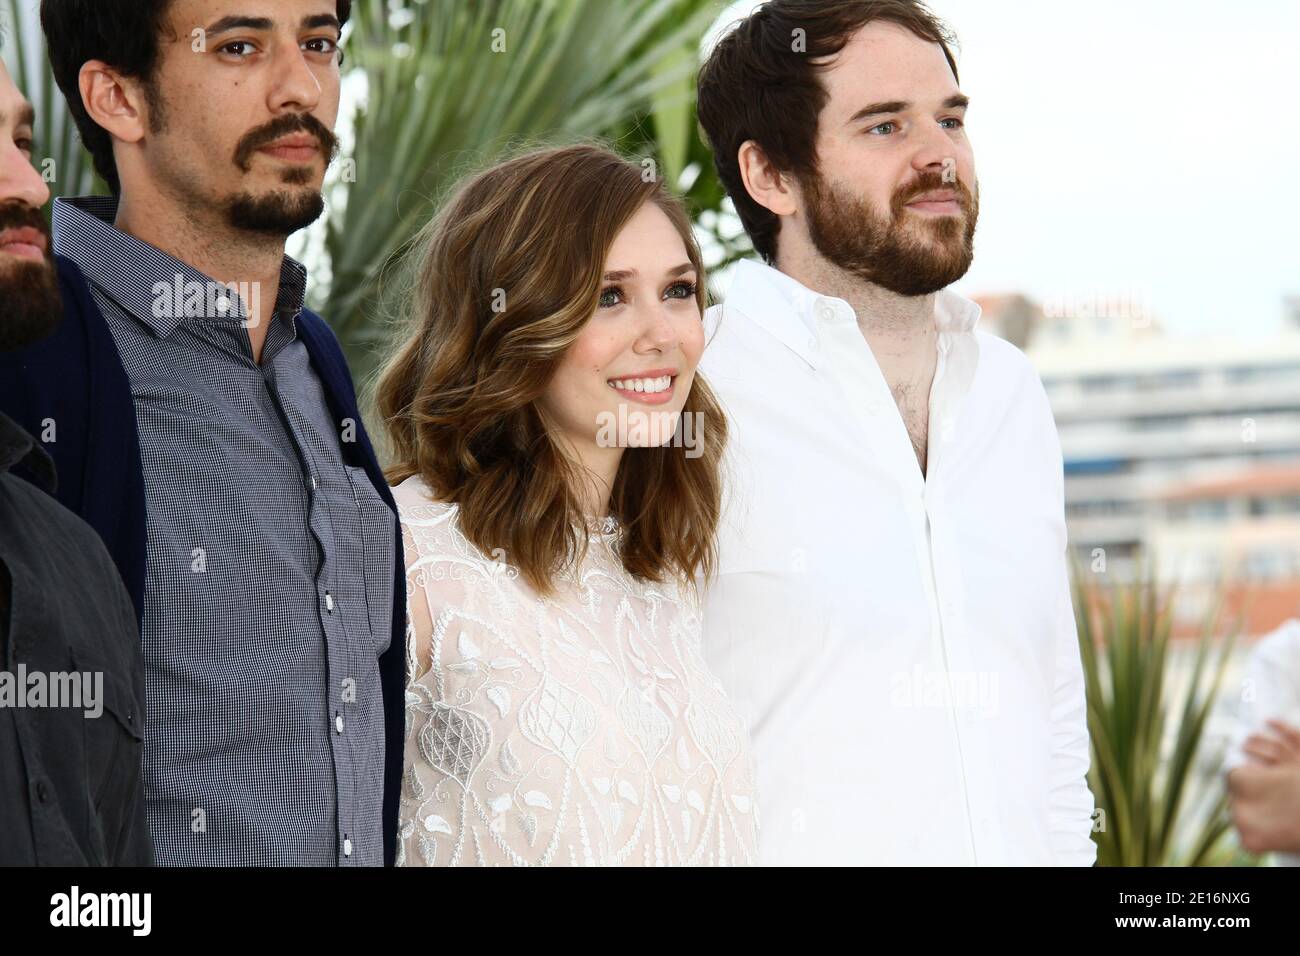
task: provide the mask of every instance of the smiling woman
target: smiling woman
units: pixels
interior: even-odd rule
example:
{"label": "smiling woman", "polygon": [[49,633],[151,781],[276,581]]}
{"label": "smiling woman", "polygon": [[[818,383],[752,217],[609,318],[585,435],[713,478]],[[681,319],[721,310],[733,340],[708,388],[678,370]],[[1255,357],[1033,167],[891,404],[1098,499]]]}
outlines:
{"label": "smiling woman", "polygon": [[[612,515],[627,528],[619,553],[625,570],[648,581],[691,581],[712,567],[712,536],[720,509],[719,461],[727,426],[707,384],[694,373],[703,348],[704,275],[700,256],[684,212],[657,180],[644,178],[642,168],[597,147],[578,146],[525,153],[468,180],[417,240],[412,260],[418,281],[411,307],[415,327],[379,380],[375,401],[392,439],[395,465],[387,473],[394,484],[418,475],[439,499],[459,504],[465,535],[486,554],[503,548],[531,585],[545,593],[555,573],[573,566],[585,548],[584,517]],[[706,422],[696,459],[669,445],[683,414]],[[602,428],[630,414],[646,447],[601,439]]]}
{"label": "smiling woman", "polygon": [[[682,207],[644,169],[598,147],[575,146],[524,153],[467,180],[416,242],[413,330],[378,383],[378,405],[393,441],[397,464],[390,471],[404,534],[409,608],[406,769],[399,833],[399,863],[428,865],[724,865],[756,862],[755,786],[745,726],[703,660],[696,580],[711,575],[720,503],[719,462],[727,431],[721,410],[696,370],[703,348],[704,277],[699,253]],[[671,438],[684,414],[704,419],[703,447],[694,458]]]}

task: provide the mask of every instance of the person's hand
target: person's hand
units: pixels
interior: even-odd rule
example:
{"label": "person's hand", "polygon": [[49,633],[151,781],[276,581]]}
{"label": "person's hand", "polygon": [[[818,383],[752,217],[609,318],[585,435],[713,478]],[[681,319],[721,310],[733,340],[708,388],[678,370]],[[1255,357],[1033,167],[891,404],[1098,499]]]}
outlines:
{"label": "person's hand", "polygon": [[1251,735],[1244,743],[1242,749],[1254,762],[1268,766],[1285,766],[1300,767],[1300,731],[1281,721],[1271,720],[1266,722],[1273,733],[1262,732]]}
{"label": "person's hand", "polygon": [[1280,852],[1300,852],[1300,763],[1280,760],[1271,765],[1262,761],[1249,763],[1236,768],[1228,776],[1232,818],[1242,846],[1251,853]]}

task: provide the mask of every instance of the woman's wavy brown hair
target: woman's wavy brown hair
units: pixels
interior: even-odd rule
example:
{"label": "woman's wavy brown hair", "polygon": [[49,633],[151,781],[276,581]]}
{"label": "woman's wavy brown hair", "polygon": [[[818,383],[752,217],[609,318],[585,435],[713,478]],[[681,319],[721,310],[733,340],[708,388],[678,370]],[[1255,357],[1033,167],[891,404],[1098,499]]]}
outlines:
{"label": "woman's wavy brown hair", "polygon": [[[707,304],[703,261],[685,211],[660,180],[599,145],[577,145],[528,151],[468,178],[416,239],[410,334],[379,377],[374,400],[387,429],[394,461],[386,474],[391,485],[421,475],[436,498],[459,505],[461,531],[486,555],[499,548],[539,594],[551,593],[555,576],[580,562],[588,541],[580,494],[585,475],[561,448],[539,402],[562,357],[597,310],[607,256],[615,238],[645,202],[654,202],[676,227],[699,278],[697,300],[702,314]],[[668,575],[691,587],[716,571],[715,537],[721,506],[721,460],[728,426],[708,384],[697,373],[682,415],[699,413],[701,454],[690,459],[675,445],[625,449],[612,490],[609,512],[624,526],[618,550],[625,570],[642,579],[661,583]]]}

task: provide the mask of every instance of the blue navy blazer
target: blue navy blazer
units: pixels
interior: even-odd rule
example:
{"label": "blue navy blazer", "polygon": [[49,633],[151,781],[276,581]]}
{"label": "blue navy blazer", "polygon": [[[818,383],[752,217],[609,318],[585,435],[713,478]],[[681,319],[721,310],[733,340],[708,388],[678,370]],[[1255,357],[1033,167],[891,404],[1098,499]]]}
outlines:
{"label": "blue navy blazer", "polygon": [[[57,500],[90,524],[103,540],[120,573],[135,606],[138,622],[142,619],[145,587],[147,530],[143,472],[131,386],[110,331],[78,266],[66,257],[55,256],[65,313],[54,335],[25,349],[0,354],[0,409],[39,439],[58,467]],[[404,758],[406,599],[404,548],[399,524],[396,533],[391,645],[379,660],[386,737],[383,812],[384,856],[386,866],[395,864],[399,797]],[[333,419],[355,421],[358,441],[341,443],[345,462],[363,469],[382,498],[396,514],[396,506],[362,422],[349,369],[336,339],[323,318],[304,308],[296,326],[320,381]]]}

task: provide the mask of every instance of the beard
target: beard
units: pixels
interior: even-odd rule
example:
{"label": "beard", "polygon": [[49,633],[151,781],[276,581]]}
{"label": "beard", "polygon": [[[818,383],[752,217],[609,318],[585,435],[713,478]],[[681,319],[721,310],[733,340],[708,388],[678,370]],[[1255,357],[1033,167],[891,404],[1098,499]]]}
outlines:
{"label": "beard", "polygon": [[0,296],[3,300],[3,307],[0,311],[0,352],[21,349],[51,336],[62,320],[62,302],[55,265],[52,257],[49,231],[39,210],[25,204],[12,202],[0,205],[0,231],[30,227],[39,231],[45,238],[46,252],[43,261],[35,262],[0,253]]}
{"label": "beard", "polygon": [[225,211],[227,221],[234,229],[276,237],[286,237],[316,221],[324,212],[324,200],[320,193],[310,189],[295,191],[278,191],[262,197],[243,192],[227,201]]}
{"label": "beard", "polygon": [[[816,172],[801,184],[808,206],[808,228],[811,241],[824,259],[848,273],[900,295],[912,297],[928,295],[941,290],[965,275],[973,261],[974,238],[979,212],[978,184],[973,193],[963,182],[944,182],[942,173],[930,171],[922,174],[915,183],[895,191],[887,214],[869,201],[826,181]],[[961,215],[932,217],[905,210],[905,204],[924,193],[945,188],[956,192]]]}
{"label": "beard", "polygon": [[[314,223],[324,212],[324,199],[319,190],[313,186],[314,170],[297,167],[283,170],[280,178],[284,188],[262,195],[244,192],[232,196],[225,202],[225,214],[228,223],[235,229],[275,237],[285,237]],[[309,113],[283,115],[245,135],[236,146],[234,164],[246,173],[250,172],[253,157],[258,150],[290,134],[305,132],[317,140],[329,166],[337,154],[339,143],[335,133]]]}

